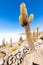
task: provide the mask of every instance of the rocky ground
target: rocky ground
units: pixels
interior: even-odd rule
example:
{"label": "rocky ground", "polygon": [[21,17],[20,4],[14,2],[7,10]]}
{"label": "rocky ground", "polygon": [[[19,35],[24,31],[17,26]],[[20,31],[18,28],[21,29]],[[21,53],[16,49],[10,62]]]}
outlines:
{"label": "rocky ground", "polygon": [[25,42],[22,43],[19,47],[19,49],[17,44],[16,46],[15,44],[15,48],[17,46],[17,49],[14,51],[13,52],[11,51],[12,47],[9,48],[8,46],[6,49],[4,47],[4,52],[9,53],[3,58],[4,57],[0,57],[0,65],[43,65],[43,41],[40,39],[38,39],[34,44],[34,48],[32,49],[30,49],[29,44],[28,44]]}

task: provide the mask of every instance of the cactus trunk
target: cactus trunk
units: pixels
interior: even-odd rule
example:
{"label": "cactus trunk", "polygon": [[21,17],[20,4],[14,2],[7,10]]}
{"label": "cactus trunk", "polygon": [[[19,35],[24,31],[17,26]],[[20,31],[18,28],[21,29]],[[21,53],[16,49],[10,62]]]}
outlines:
{"label": "cactus trunk", "polygon": [[26,37],[27,42],[30,42],[30,27],[28,23],[25,27],[24,25]]}

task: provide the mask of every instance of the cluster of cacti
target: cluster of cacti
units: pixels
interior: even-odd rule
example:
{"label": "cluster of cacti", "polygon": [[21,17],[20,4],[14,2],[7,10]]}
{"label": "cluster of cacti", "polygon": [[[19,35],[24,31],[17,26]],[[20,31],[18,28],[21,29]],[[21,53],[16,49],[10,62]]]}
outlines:
{"label": "cluster of cacti", "polygon": [[[33,40],[35,40],[36,41],[40,35],[39,32],[39,26],[35,27],[37,28],[33,28],[33,34],[32,32],[33,36]],[[36,33],[35,31],[36,29]]]}

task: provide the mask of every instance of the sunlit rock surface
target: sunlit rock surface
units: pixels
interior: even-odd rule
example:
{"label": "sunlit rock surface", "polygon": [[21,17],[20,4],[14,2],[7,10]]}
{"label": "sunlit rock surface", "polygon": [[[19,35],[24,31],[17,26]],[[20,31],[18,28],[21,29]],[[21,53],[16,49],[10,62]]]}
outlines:
{"label": "sunlit rock surface", "polygon": [[[34,48],[32,49],[31,50],[28,44],[25,43],[27,42],[23,42],[23,44],[21,44],[20,48],[19,48],[16,50],[10,53],[3,58],[0,58],[0,65],[33,65],[31,64],[35,63],[39,65],[43,65],[43,41],[40,39],[38,39],[34,44]],[[11,47],[10,46],[10,48],[11,48]],[[10,50],[10,49],[9,48],[9,50]],[[6,50],[5,49],[5,51],[6,51]]]}

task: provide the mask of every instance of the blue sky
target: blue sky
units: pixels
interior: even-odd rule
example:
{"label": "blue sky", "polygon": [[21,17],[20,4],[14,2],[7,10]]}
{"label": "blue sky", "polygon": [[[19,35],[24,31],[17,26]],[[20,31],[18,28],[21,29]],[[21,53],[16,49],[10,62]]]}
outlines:
{"label": "blue sky", "polygon": [[17,33],[24,32],[24,30],[22,26],[21,26],[19,22],[20,9],[20,5],[23,1],[25,3],[27,8],[28,14],[29,16],[32,12],[34,15],[34,19],[30,25],[31,27],[31,29],[37,25],[38,23],[40,30],[43,30],[43,0],[0,0],[0,30],[1,34],[3,32],[13,32]]}

